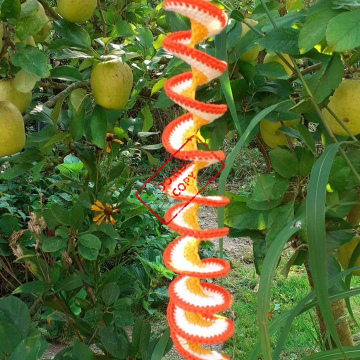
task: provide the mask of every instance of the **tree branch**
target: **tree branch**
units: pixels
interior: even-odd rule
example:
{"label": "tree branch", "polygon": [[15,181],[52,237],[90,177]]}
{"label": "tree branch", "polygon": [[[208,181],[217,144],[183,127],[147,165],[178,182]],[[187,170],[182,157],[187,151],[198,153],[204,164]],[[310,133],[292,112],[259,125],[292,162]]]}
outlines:
{"label": "tree branch", "polygon": [[[54,107],[59,99],[69,94],[74,90],[80,88],[85,88],[89,87],[90,83],[90,81],[80,81],[82,82],[77,82],[69,86],[64,90],[43,104],[42,105],[50,109]],[[31,110],[30,113],[24,116],[24,122],[25,124],[30,121],[30,116]]]}

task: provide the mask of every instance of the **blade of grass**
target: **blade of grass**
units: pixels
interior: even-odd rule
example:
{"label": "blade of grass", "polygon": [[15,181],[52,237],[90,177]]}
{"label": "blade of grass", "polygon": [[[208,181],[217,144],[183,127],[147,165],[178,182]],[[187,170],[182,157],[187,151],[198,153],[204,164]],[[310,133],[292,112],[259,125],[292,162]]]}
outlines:
{"label": "blade of grass", "polygon": [[[311,291],[308,295],[298,302],[295,308],[281,314],[272,320],[268,328],[269,336],[273,336],[277,330],[282,329],[280,334],[276,348],[273,356],[273,360],[277,359],[277,354],[280,349],[280,353],[288,335],[293,321],[297,316],[302,314],[317,305],[317,301],[311,302],[315,297],[315,292]],[[360,269],[360,267],[356,267],[342,272],[329,279],[329,289],[340,281],[344,277],[351,273],[355,270]],[[248,355],[248,360],[257,360],[261,350],[260,340],[254,347],[249,356]],[[346,297],[354,296],[356,294],[341,292],[343,293],[332,295],[332,300],[336,300]]]}
{"label": "blade of grass", "polygon": [[359,359],[360,357],[360,348],[358,347],[344,347],[342,352],[341,349],[337,349],[333,350],[320,352],[304,358],[304,360],[343,360],[343,357],[345,353],[348,358],[355,359]]}
{"label": "blade of grass", "polygon": [[306,218],[309,254],[309,263],[314,283],[314,288],[318,299],[321,312],[328,331],[338,347],[342,348],[336,329],[332,315],[328,289],[328,279],[326,238],[325,221],[326,187],[334,159],[340,147],[341,143],[336,143],[327,146],[323,153],[313,166],[310,177],[306,203]]}
{"label": "blade of grass", "polygon": [[[231,86],[228,69],[220,76],[220,81],[221,87],[223,92],[230,112],[234,123],[234,125],[240,137],[243,133],[244,129],[242,129],[237,114],[236,108],[232,91]],[[227,60],[227,39],[226,28],[220,34],[215,37],[215,50],[216,58],[225,61]]]}

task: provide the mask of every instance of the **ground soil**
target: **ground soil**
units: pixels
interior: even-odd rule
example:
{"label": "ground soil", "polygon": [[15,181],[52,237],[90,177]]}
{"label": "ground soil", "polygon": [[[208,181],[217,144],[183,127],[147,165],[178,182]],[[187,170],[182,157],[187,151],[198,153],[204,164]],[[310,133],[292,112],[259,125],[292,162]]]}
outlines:
{"label": "ground soil", "polygon": [[[240,262],[245,263],[249,262],[252,257],[252,244],[250,238],[234,238],[224,237],[224,250],[230,261],[238,263]],[[216,209],[212,208],[202,208],[199,212],[199,223],[202,228],[217,228],[217,214]],[[58,344],[52,344],[45,353],[43,357],[45,359],[52,359],[59,352],[66,347],[66,345]],[[183,358],[177,353],[175,349],[172,349],[163,360],[182,360]],[[216,350],[221,352],[222,346],[221,344],[213,347]],[[94,352],[98,352],[98,349],[94,348]],[[129,329],[129,333],[131,333],[131,329]]]}

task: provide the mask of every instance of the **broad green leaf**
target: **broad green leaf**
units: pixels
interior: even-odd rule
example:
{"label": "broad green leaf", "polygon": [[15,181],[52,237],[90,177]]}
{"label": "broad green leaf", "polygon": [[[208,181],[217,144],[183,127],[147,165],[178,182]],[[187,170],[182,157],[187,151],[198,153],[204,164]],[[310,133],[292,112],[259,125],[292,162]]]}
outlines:
{"label": "broad green leaf", "polygon": [[171,341],[170,336],[170,331],[168,328],[163,334],[156,345],[151,356],[151,360],[155,360],[162,359],[166,353],[165,352],[166,349],[168,345],[168,342]]}
{"label": "broad green leaf", "polygon": [[[74,47],[74,48],[85,49],[89,48],[91,44],[91,39],[88,33],[84,29],[83,27],[77,24],[68,22],[68,21],[62,19],[53,22],[53,26],[57,33],[62,37],[61,41],[63,46]],[[51,47],[55,47],[58,45],[55,41]]]}
{"label": "broad green leaf", "polygon": [[339,13],[331,8],[327,8],[316,12],[309,16],[306,22],[300,31],[299,40],[299,47],[302,54],[307,52],[312,49],[315,45],[319,44],[325,37],[326,33],[326,29],[330,20]]}
{"label": "broad green leaf", "polygon": [[58,237],[50,237],[48,238],[44,238],[43,240],[42,247],[41,247],[44,252],[50,252],[50,253],[59,251],[60,250],[65,249],[67,242],[68,241],[64,238]]}
{"label": "broad green leaf", "polygon": [[56,126],[60,116],[63,103],[64,103],[64,101],[68,95],[63,95],[63,96],[59,98],[59,99],[54,107],[51,112],[51,118],[53,122],[54,126]]}
{"label": "broad green leaf", "polygon": [[290,178],[294,176],[298,173],[299,169],[299,164],[295,154],[294,154],[288,149],[277,148],[272,150],[269,152],[271,163],[275,171],[280,175],[285,178]]}
{"label": "broad green leaf", "polygon": [[25,48],[18,48],[17,51],[11,54],[12,63],[17,66],[31,74],[37,75],[42,78],[45,78],[49,76],[49,72],[47,64],[47,57],[45,53],[37,48],[33,47],[27,47]]}
{"label": "broad green leaf", "polygon": [[49,345],[44,341],[42,340],[40,335],[35,335],[37,336],[30,337],[24,340],[18,345],[14,351],[7,360],[37,360],[41,358],[43,353]]}
{"label": "broad green leaf", "polygon": [[13,352],[17,346],[22,340],[21,334],[20,334],[18,330],[13,324],[5,322],[0,322],[0,354],[4,353],[8,353],[9,354]]}
{"label": "broad green leaf", "polygon": [[99,327],[99,334],[102,344],[107,352],[108,351],[111,355],[117,359],[127,359],[128,355],[128,343],[124,335],[118,332],[114,328],[108,327]]}
{"label": "broad green leaf", "polygon": [[85,122],[85,108],[83,100],[80,104],[78,102],[74,102],[74,103],[80,107],[76,108],[73,105],[73,103],[74,99],[78,100],[80,97],[76,94],[80,94],[78,93],[75,94],[77,95],[69,99],[68,103],[70,114],[70,127],[69,125],[71,137],[76,141],[81,139],[83,135]]}
{"label": "broad green leaf", "polygon": [[[83,222],[84,218],[84,213],[83,208],[79,202],[76,202],[73,206],[70,211],[69,218],[71,226],[76,230],[80,230],[79,229]],[[82,165],[84,164],[80,163],[78,163]]]}
{"label": "broad green leaf", "polygon": [[115,24],[111,33],[111,37],[130,37],[134,35],[134,32],[131,26],[127,21],[121,20]]}
{"label": "broad green leaf", "polygon": [[152,95],[154,94],[163,88],[164,84],[165,83],[167,79],[165,78],[163,78],[161,79],[155,83],[156,84],[152,87],[151,94]]}
{"label": "broad green leaf", "polygon": [[20,163],[20,164],[13,166],[9,169],[3,173],[0,174],[0,179],[5,180],[10,180],[19,176],[31,169],[33,166],[32,164],[26,163]]}
{"label": "broad green leaf", "polygon": [[90,126],[91,132],[92,142],[100,148],[105,149],[106,144],[107,122],[107,116],[105,110],[100,106],[96,106],[94,109],[90,119]]}
{"label": "broad green leaf", "polygon": [[68,225],[70,224],[69,219],[69,212],[68,210],[63,207],[65,206],[55,203],[51,205],[51,210],[54,216],[60,223],[64,225]]}
{"label": "broad green leaf", "polygon": [[276,52],[284,53],[288,54],[295,55],[299,54],[298,41],[299,34],[299,30],[292,28],[277,28],[272,30],[268,33],[263,38],[259,40],[258,44],[268,49],[270,49]]}
{"label": "broad green leaf", "polygon": [[23,69],[21,69],[16,75],[13,83],[17,91],[21,92],[26,93],[30,92],[34,87],[38,80],[40,80],[40,77],[32,73],[30,73]]}
{"label": "broad green leaf", "polygon": [[106,306],[112,305],[118,299],[120,295],[120,288],[116,283],[112,282],[105,285],[102,291],[102,298]]}
{"label": "broad green leaf", "polygon": [[19,0],[3,0],[1,6],[0,16],[1,20],[5,21],[9,19],[17,19],[20,17],[21,9],[21,5]]}
{"label": "broad green leaf", "polygon": [[68,276],[57,285],[59,286],[56,286],[56,292],[63,291],[71,291],[78,288],[82,287],[83,283],[81,276],[82,275],[76,274],[75,273],[73,274]]}
{"label": "broad green leaf", "polygon": [[96,236],[91,234],[84,234],[86,235],[82,235],[78,238],[78,242],[79,252],[82,257],[88,260],[96,260],[98,255],[98,253],[101,247],[101,243],[100,239]]}
{"label": "broad green leaf", "polygon": [[61,80],[70,81],[79,81],[83,80],[82,75],[79,70],[73,67],[69,66],[59,66],[50,70],[50,77],[52,78],[56,78]]}
{"label": "broad green leaf", "polygon": [[[321,103],[325,98],[331,94],[334,89],[336,89],[341,82],[344,74],[344,68],[339,54],[334,54],[329,60],[328,62],[324,62],[322,68],[313,74],[307,81],[309,87],[317,103]],[[306,90],[303,90],[306,96]]]}
{"label": "broad green leaf", "polygon": [[356,48],[360,46],[360,24],[359,20],[360,16],[360,9],[348,12],[346,11],[338,15],[329,22],[326,32],[326,38],[329,46],[335,50],[333,51],[342,52],[349,51]]}
{"label": "broad green leaf", "polygon": [[76,342],[72,350],[72,359],[75,360],[95,360],[97,359],[95,355],[91,349],[83,343],[79,342]]}
{"label": "broad green leaf", "polygon": [[20,286],[13,291],[13,294],[21,294],[21,293],[25,294],[29,294],[33,293],[38,295],[42,295],[44,293],[48,292],[50,289],[50,285],[47,283],[43,281],[30,281],[32,282],[25,283]]}
{"label": "broad green leaf", "polygon": [[29,310],[25,304],[19,298],[12,296],[0,299],[0,310],[3,311],[11,323],[17,328],[23,339],[26,338],[30,329],[30,323],[31,323]]}
{"label": "broad green leaf", "polygon": [[272,61],[272,62],[267,63],[265,64],[261,64],[256,66],[256,70],[259,75],[265,76],[271,78],[288,78],[288,76],[285,70],[284,66],[277,62]]}
{"label": "broad green leaf", "polygon": [[143,117],[143,123],[142,132],[147,132],[152,128],[154,120],[149,107],[147,104],[145,107],[141,109],[141,113]]}
{"label": "broad green leaf", "polygon": [[301,138],[305,144],[314,155],[316,154],[316,150],[315,143],[314,139],[313,139],[311,134],[307,127],[306,127],[302,124],[297,124],[296,127],[301,137]]}

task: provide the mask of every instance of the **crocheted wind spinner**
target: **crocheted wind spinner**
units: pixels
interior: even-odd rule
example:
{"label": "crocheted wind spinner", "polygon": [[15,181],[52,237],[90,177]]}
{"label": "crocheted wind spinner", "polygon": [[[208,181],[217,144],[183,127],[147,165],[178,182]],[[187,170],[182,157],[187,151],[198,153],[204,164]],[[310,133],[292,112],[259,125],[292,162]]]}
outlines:
{"label": "crocheted wind spinner", "polygon": [[[162,141],[166,150],[180,159],[192,161],[171,177],[172,181],[164,190],[167,195],[181,201],[168,209],[164,217],[167,222],[180,212],[169,224],[169,228],[181,235],[168,246],[164,253],[164,263],[171,270],[179,275],[171,284],[169,288],[170,301],[167,312],[167,316],[175,348],[187,360],[225,360],[229,358],[225,355],[203,347],[202,345],[221,343],[233,335],[234,325],[230,320],[215,314],[231,307],[231,295],[219,286],[206,282],[199,279],[223,277],[230,271],[230,265],[223,259],[209,259],[201,260],[198,253],[198,248],[201,241],[208,241],[228,235],[228,228],[214,229],[201,229],[198,224],[197,213],[200,205],[218,207],[229,204],[228,198],[220,196],[195,196],[198,191],[196,179],[199,170],[226,158],[222,151],[211,152],[198,150],[195,136],[201,126],[209,123],[222,116],[227,110],[227,105],[206,104],[195,100],[196,89],[218,77],[226,70],[227,64],[196,49],[196,45],[221,32],[227,24],[227,17],[223,11],[204,0],[166,0],[163,4],[163,9],[175,12],[191,19],[191,30],[170,34],[163,40],[163,49],[191,65],[192,71],[172,77],[164,84],[164,90],[169,98],[189,112],[169,124],[164,131]],[[189,186],[178,196],[174,196],[173,191],[186,176],[189,180]],[[194,198],[185,208],[180,210],[191,198]],[[192,136],[194,136],[182,149],[178,151]]]}

